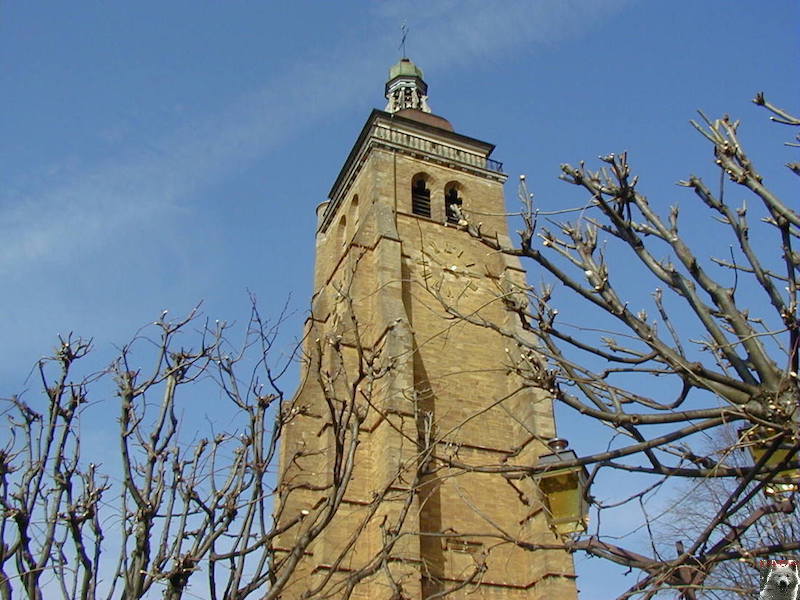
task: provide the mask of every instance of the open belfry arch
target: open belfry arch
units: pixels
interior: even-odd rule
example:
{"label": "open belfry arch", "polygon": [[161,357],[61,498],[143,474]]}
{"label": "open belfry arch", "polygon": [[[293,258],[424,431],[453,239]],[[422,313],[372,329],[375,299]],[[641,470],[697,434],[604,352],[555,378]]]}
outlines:
{"label": "open belfry arch", "polygon": [[[422,71],[406,57],[391,68],[386,88],[387,110],[372,110],[328,197],[318,209],[314,295],[306,332],[302,381],[285,424],[280,468],[281,482],[276,517],[284,532],[274,540],[275,577],[289,580],[281,599],[340,598],[387,600],[439,598],[502,599],[567,599],[577,597],[572,559],[548,527],[538,489],[531,480],[469,470],[469,466],[534,464],[555,435],[551,401],[543,391],[529,387],[509,368],[517,351],[497,332],[448,316],[446,305],[525,335],[507,302],[524,286],[525,274],[515,258],[492,252],[462,231],[465,217],[481,224],[481,232],[507,236],[501,164],[489,158],[494,145],[455,133],[448,120],[430,113]],[[529,550],[540,544],[552,549]]]}

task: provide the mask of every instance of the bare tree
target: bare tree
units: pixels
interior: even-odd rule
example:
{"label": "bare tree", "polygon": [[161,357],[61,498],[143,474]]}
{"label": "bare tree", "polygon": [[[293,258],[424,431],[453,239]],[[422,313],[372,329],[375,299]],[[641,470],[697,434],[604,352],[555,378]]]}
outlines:
{"label": "bare tree", "polygon": [[[322,497],[326,509],[312,519],[303,514],[283,515],[281,501],[296,490],[291,482],[280,485],[276,454],[282,432],[304,410],[287,400],[278,382],[294,356],[284,356],[277,366],[272,355],[278,325],[263,321],[254,305],[242,342],[235,346],[229,338],[233,329],[225,323],[203,321],[197,311],[178,321],[167,320],[167,312],[123,347],[110,367],[89,375],[81,373],[92,342],[71,336],[61,338],[53,356],[39,361],[36,370],[43,392],[42,399],[9,398],[4,412],[9,433],[0,452],[0,598],[132,599],[158,596],[175,600],[187,596],[231,600],[251,597],[278,598],[298,560],[337,512],[347,486],[358,434],[356,405],[350,402],[350,414],[340,410],[349,396],[331,396],[332,426],[340,442],[329,450],[338,469],[314,490]],[[300,531],[288,556],[274,552],[274,541],[283,534]],[[89,430],[108,431],[117,451],[85,440]],[[200,418],[211,401],[218,405],[213,413],[226,416],[220,424]],[[119,400],[116,421],[105,411],[113,394]],[[335,354],[338,348],[328,344],[320,353]],[[379,556],[369,568],[380,568]],[[352,573],[353,581],[368,573]],[[398,537],[387,536],[387,546]]]}
{"label": "bare tree", "polygon": [[[730,235],[736,248],[727,257],[707,258],[680,233],[677,206],[664,217],[639,193],[625,154],[605,156],[600,171],[564,165],[562,178],[589,195],[573,223],[550,221],[556,215],[536,208],[523,180],[520,189],[523,228],[517,248],[480,230],[479,216],[459,211],[460,228],[492,250],[533,261],[553,276],[553,282],[531,289],[507,280],[498,299],[518,313],[522,328],[512,328],[460,310],[440,294],[438,299],[451,316],[505,334],[520,350],[508,352],[508,366],[527,387],[539,390],[610,432],[596,451],[558,466],[589,466],[591,481],[635,474],[652,480],[627,498],[611,501],[592,497],[594,522],[589,536],[557,539],[554,535],[524,539],[494,523],[479,535],[496,543],[485,552],[511,544],[530,551],[584,551],[642,573],[622,598],[651,598],[668,589],[694,599],[720,563],[737,559],[754,565],[762,558],[800,549],[797,537],[777,540],[752,535],[775,515],[793,513],[798,463],[798,285],[800,216],[768,188],[742,149],[736,123],[726,118],[695,125],[711,143],[720,173],[757,199],[762,219],[756,244],[747,206],[733,208],[721,182],[716,192],[696,176],[682,182]],[[244,340],[234,347],[227,324],[202,322],[196,312],[174,323],[162,317],[121,349],[111,367],[93,375],[80,373],[92,343],[73,337],[62,338],[54,355],[36,365],[44,394],[41,401],[12,397],[5,412],[11,434],[0,452],[0,598],[105,598],[186,597],[202,586],[204,598],[280,598],[304,570],[304,558],[338,513],[351,481],[363,425],[371,418],[386,418],[370,395],[388,379],[399,354],[362,340],[348,288],[341,288],[343,326],[306,341],[307,377],[313,377],[325,430],[325,445],[284,449],[288,472],[278,473],[277,448],[284,430],[310,409],[286,397],[277,382],[288,363],[275,367],[270,358],[277,330],[253,309]],[[550,467],[521,461],[473,465],[452,451],[424,411],[417,411],[411,452],[362,508],[351,537],[334,550],[328,572],[305,584],[304,597],[349,598],[360,582],[381,572],[396,599],[405,597],[396,547],[409,538],[459,537],[463,532],[410,531],[406,522],[415,501],[440,480],[460,473],[495,474],[541,517],[540,495],[525,479]],[[691,533],[677,540],[670,556],[657,544],[646,500],[660,490],[675,490],[674,479],[701,482],[724,479],[724,494]],[[98,460],[81,435],[99,422],[91,415],[111,394],[119,398],[114,452]],[[609,537],[602,517],[617,506],[643,507],[646,550]],[[365,528],[380,526],[380,545],[344,578],[331,575],[349,560]],[[641,301],[621,272],[634,264],[650,279],[654,316],[630,308]],[[190,418],[199,401],[217,398],[231,417],[223,425],[207,424],[204,435]],[[482,553],[458,582],[438,585],[431,599],[479,584],[488,557]],[[566,291],[597,313],[575,328],[555,306]],[[708,452],[705,441],[721,428],[734,425],[737,436],[720,451]],[[800,122],[759,96],[755,100],[786,125],[800,126]],[[755,464],[741,464],[730,457],[747,446],[757,450]],[[304,493],[315,500],[310,510],[288,511]],[[309,460],[325,471],[295,468]],[[546,217],[554,230],[538,226]],[[526,444],[544,445],[535,435]],[[391,499],[392,513],[381,512]]]}
{"label": "bare tree", "polygon": [[[552,278],[538,287],[505,289],[499,298],[516,311],[531,339],[438,299],[453,316],[506,334],[522,349],[510,367],[532,385],[547,390],[555,400],[607,430],[596,451],[560,466],[589,466],[591,483],[607,478],[651,478],[634,495],[614,502],[592,497],[594,525],[588,535],[564,541],[566,547],[616,562],[642,574],[621,598],[652,598],[664,589],[678,590],[681,598],[696,598],[710,573],[723,561],[740,560],[754,565],[759,559],[800,549],[798,538],[766,539],[749,533],[769,523],[770,515],[792,513],[797,488],[799,437],[798,345],[800,338],[798,315],[800,215],[767,184],[744,150],[738,134],[739,122],[726,117],[711,121],[701,114],[703,120],[691,123],[712,145],[714,162],[721,172],[718,186],[711,186],[695,175],[682,182],[706,211],[716,240],[727,232],[731,244],[722,257],[707,256],[702,241],[686,239],[681,231],[678,205],[663,209],[640,192],[625,153],[600,157],[601,169],[563,165],[561,179],[585,192],[587,200],[576,209],[541,210],[521,178],[522,225],[518,247],[481,231],[480,215],[463,210],[461,227],[492,250],[531,261]],[[725,480],[724,492],[687,539],[677,540],[674,553],[666,554],[657,545],[645,502],[661,489],[670,490],[676,478],[691,481]],[[642,510],[644,538],[627,545],[609,537],[603,525],[604,512],[623,505]],[[740,432],[721,452],[708,453],[707,440],[728,425]],[[495,472],[537,474],[546,466],[460,465],[465,468]],[[776,122],[798,128],[800,121],[758,95],[753,102],[769,111]],[[730,458],[741,448],[755,449],[756,463],[742,464]],[[800,175],[800,163],[786,165],[794,175]],[[737,207],[725,181],[735,184]],[[652,302],[652,313],[634,308]],[[746,192],[752,200],[739,200]],[[578,301],[565,304],[570,295]]]}
{"label": "bare tree", "polygon": [[[713,514],[728,498],[738,483],[737,479],[720,477],[685,480],[676,491],[676,506],[669,511],[668,517],[659,521],[653,529],[660,542],[657,546],[663,554],[669,554],[672,548],[688,539],[693,539],[703,531],[709,514]],[[704,582],[703,591],[699,596],[716,600],[728,598],[754,598],[759,592],[759,572],[753,567],[760,567],[761,560],[741,558],[737,560],[722,561],[713,566]],[[758,547],[779,548],[800,539],[800,510],[789,513],[778,512],[765,515],[756,521],[736,544],[743,549]],[[717,432],[721,437],[711,440],[705,453],[720,462],[724,461],[733,466],[745,468],[750,462],[748,454],[741,450],[731,452],[739,443],[736,428],[724,427]],[[763,503],[761,496],[757,494],[742,510],[743,515],[757,513]],[[769,556],[770,560],[791,560],[794,554],[775,551]]]}

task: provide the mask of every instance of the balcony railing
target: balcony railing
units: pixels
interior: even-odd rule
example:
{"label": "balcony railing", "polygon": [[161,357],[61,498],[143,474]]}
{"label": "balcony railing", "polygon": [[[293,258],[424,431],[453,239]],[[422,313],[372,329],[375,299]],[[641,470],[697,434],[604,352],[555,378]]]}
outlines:
{"label": "balcony railing", "polygon": [[374,134],[378,138],[396,144],[460,163],[486,170],[503,173],[503,163],[476,153],[470,152],[410,134],[382,127],[377,127]]}

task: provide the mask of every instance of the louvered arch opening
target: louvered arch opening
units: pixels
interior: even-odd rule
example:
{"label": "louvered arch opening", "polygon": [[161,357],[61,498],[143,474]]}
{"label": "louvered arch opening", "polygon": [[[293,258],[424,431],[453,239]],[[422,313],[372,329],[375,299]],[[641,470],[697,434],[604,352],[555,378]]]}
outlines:
{"label": "louvered arch opening", "polygon": [[427,176],[424,174],[417,174],[412,180],[412,213],[429,218],[431,217],[431,203],[430,199],[431,195],[426,182]]}

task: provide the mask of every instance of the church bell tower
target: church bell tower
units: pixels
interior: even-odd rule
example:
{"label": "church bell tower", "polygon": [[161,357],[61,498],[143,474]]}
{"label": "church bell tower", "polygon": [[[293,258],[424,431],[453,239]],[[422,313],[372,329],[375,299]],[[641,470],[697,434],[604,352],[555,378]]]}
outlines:
{"label": "church bell tower", "polygon": [[305,336],[302,380],[296,395],[284,412],[276,518],[281,533],[273,542],[275,581],[284,586],[283,599],[315,598],[385,600],[448,598],[498,600],[568,599],[577,597],[571,555],[556,548],[560,540],[549,527],[539,490],[530,478],[505,475],[492,466],[534,465],[555,434],[551,400],[543,390],[531,387],[512,369],[519,352],[506,334],[526,336],[511,305],[524,300],[525,274],[516,258],[494,252],[464,231],[467,224],[479,226],[482,233],[507,239],[502,164],[490,158],[494,145],[457,133],[447,120],[431,112],[422,70],[405,57],[391,68],[385,89],[387,108],[371,112],[318,214],[314,294]]}

